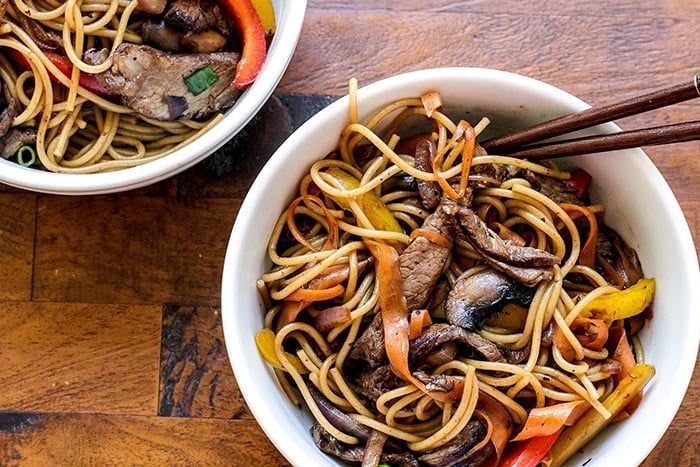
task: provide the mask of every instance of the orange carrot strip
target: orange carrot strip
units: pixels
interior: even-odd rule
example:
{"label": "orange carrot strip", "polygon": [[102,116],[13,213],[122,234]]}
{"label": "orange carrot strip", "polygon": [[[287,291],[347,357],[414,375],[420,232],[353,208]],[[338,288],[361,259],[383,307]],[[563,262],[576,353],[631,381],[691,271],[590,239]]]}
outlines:
{"label": "orange carrot strip", "polygon": [[609,333],[608,328],[604,321],[599,319],[581,318],[577,318],[572,322],[570,327],[583,346],[589,349],[598,351],[602,349],[607,342]]}
{"label": "orange carrot strip", "polygon": [[334,249],[338,247],[339,232],[337,222],[325,205],[321,199],[313,195],[307,195],[296,198],[290,205],[287,211],[287,225],[291,233],[296,240],[311,250],[316,252],[316,249],[310,244],[299,230],[294,219],[295,211],[300,202],[311,203],[316,205],[321,209],[328,224],[328,235],[322,249]]}
{"label": "orange carrot strip", "polygon": [[559,206],[573,219],[583,216],[585,216],[589,223],[589,234],[579,254],[579,264],[593,268],[595,265],[595,251],[598,234],[598,225],[594,214],[586,207],[573,204],[563,203]]}
{"label": "orange carrot strip", "polygon": [[521,441],[535,437],[547,436],[557,432],[564,426],[572,424],[591,407],[586,400],[574,401],[554,404],[549,406],[535,408],[530,411],[527,419],[522,429],[511,441]]}
{"label": "orange carrot strip", "polygon": [[409,325],[410,329],[409,334],[409,340],[415,339],[421,335],[423,329],[433,323],[427,309],[413,310],[410,315]]}
{"label": "orange carrot strip", "polygon": [[442,105],[442,101],[440,93],[436,91],[431,91],[426,93],[421,96],[421,100],[427,116],[429,119],[432,115],[433,111],[439,109]]}
{"label": "orange carrot strip", "polygon": [[339,284],[325,289],[315,289],[299,288],[287,296],[287,300],[296,301],[303,301],[312,302],[328,300],[338,297],[344,293],[345,289],[342,285]]}
{"label": "orange carrot strip", "polygon": [[477,408],[493,426],[489,440],[492,442],[495,449],[495,465],[498,461],[502,456],[513,430],[513,424],[511,416],[505,407],[496,399],[480,390]]}
{"label": "orange carrot strip", "polygon": [[444,156],[444,151],[443,154],[438,153],[432,163],[433,172],[436,177],[438,183],[443,190],[450,198],[459,200],[460,196],[445,179],[440,167]]}
{"label": "orange carrot strip", "polygon": [[298,315],[311,304],[310,302],[300,301],[285,300],[282,305],[281,309],[276,322],[276,329],[278,330],[287,324],[296,321]]}
{"label": "orange carrot strip", "polygon": [[398,254],[395,248],[387,244],[371,240],[364,240],[376,260],[375,272],[379,285],[379,301],[381,309],[386,353],[392,370],[396,375],[413,384],[422,391],[441,402],[458,400],[463,390],[463,381],[455,379],[452,391],[448,393],[440,391],[431,391],[411,373],[408,363],[409,339],[409,325],[408,311],[403,291],[403,284],[399,268]]}
{"label": "orange carrot strip", "polygon": [[442,247],[452,249],[453,243],[439,232],[430,229],[424,228],[417,228],[412,231],[409,237],[411,241],[417,237],[423,237],[435,244]]}
{"label": "orange carrot strip", "polygon": [[467,186],[469,174],[474,152],[475,142],[475,138],[476,138],[474,129],[467,121],[462,120],[458,123],[462,124],[463,121],[466,126],[464,133],[464,145],[462,149],[461,174],[460,185],[460,194],[464,195]]}
{"label": "orange carrot strip", "polygon": [[565,360],[569,361],[573,360],[576,356],[576,351],[568,340],[565,336],[559,325],[555,323],[552,337],[553,339],[553,344],[560,352]]}

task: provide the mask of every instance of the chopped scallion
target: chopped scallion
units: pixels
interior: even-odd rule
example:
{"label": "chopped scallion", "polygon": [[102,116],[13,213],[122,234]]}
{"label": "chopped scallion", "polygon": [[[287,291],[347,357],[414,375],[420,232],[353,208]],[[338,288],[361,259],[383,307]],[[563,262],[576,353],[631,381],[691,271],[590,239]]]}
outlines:
{"label": "chopped scallion", "polygon": [[190,75],[184,78],[184,80],[189,91],[195,96],[200,94],[217,82],[219,78],[213,68],[209,64],[207,66],[196,71]]}
{"label": "chopped scallion", "polygon": [[29,167],[33,165],[36,161],[36,153],[33,147],[28,145],[23,145],[18,149],[17,156],[17,163],[25,167]]}

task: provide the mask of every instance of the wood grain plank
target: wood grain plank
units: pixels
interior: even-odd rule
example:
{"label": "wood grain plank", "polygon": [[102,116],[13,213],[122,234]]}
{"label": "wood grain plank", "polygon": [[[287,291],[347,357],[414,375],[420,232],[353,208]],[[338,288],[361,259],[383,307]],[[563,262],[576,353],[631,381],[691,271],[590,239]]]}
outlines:
{"label": "wood grain plank", "polygon": [[[356,76],[361,85],[401,72],[441,66],[470,66],[494,68],[520,73],[544,80],[591,101],[600,101],[612,91],[643,91],[667,82],[675,82],[696,72],[696,51],[691,47],[680,46],[700,33],[700,22],[688,17],[672,18],[662,16],[615,15],[601,16],[579,15],[561,16],[553,9],[544,9],[533,15],[518,15],[509,13],[437,12],[429,14],[423,12],[358,10],[352,12],[353,21],[348,21],[348,13],[337,9],[309,8],[297,49],[307,53],[296,53],[277,90],[286,93],[322,93],[336,95],[345,94],[349,77]],[[323,43],[323,53],[308,52],[318,50]],[[498,2],[488,2],[493,9]]]}
{"label": "wood grain plank", "polygon": [[0,193],[0,300],[29,300],[31,296],[33,251],[35,228],[36,196],[31,194],[16,192],[18,193]]}
{"label": "wood grain plank", "polygon": [[252,418],[236,383],[226,352],[219,308],[179,306],[172,305],[164,308],[161,349],[160,385],[158,415],[166,416],[218,418]]}
{"label": "wood grain plank", "polygon": [[201,466],[228,465],[289,465],[266,438],[256,423],[251,420],[226,420],[147,416],[124,416],[93,414],[21,414],[0,412],[0,464],[9,467],[47,465],[164,465]]}
{"label": "wood grain plank", "polygon": [[202,199],[194,196],[182,203],[175,199],[123,194],[116,196],[74,197],[43,196],[39,202],[34,278],[34,299],[40,301],[131,303],[180,303],[218,305],[220,294],[220,275],[227,243],[240,199]]}
{"label": "wood grain plank", "polygon": [[670,429],[662,438],[656,447],[639,467],[674,466],[695,466],[700,465],[700,430],[682,430]]}
{"label": "wood grain plank", "polygon": [[307,7],[311,9],[325,9],[337,11],[377,10],[382,11],[413,11],[426,13],[443,12],[530,15],[542,13],[552,14],[596,17],[635,16],[666,17],[680,18],[700,16],[700,4],[679,0],[666,0],[662,2],[640,2],[636,0],[617,0],[613,2],[572,2],[565,0],[556,0],[552,1],[538,0],[525,3],[518,0],[485,1],[481,0],[463,0],[459,1],[443,0],[414,0],[397,2],[389,0],[358,0],[351,2],[316,0],[310,0]]}
{"label": "wood grain plank", "polygon": [[0,315],[0,349],[3,363],[0,367],[0,410],[26,411],[124,413],[154,415],[157,409],[158,371],[161,313],[160,307],[144,306],[38,303],[26,302],[10,303],[4,302]]}

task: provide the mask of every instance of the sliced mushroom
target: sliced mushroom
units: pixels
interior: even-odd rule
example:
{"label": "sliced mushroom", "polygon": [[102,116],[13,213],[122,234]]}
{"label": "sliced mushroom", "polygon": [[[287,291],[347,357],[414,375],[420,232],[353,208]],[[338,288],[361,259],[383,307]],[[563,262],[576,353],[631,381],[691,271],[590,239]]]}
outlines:
{"label": "sliced mushroom", "polygon": [[514,301],[524,306],[529,304],[534,294],[534,290],[512,281],[504,274],[493,269],[486,269],[475,274],[458,280],[448,296],[446,303],[446,316],[449,323],[473,331],[481,329],[488,317],[499,310],[499,306],[509,301]]}

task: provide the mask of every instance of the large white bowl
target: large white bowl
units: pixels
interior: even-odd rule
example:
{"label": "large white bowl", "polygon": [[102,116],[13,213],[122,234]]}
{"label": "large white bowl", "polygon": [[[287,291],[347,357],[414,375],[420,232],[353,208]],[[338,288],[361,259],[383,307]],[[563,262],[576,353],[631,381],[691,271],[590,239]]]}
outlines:
{"label": "large white bowl", "polygon": [[[696,358],[700,336],[699,294],[700,276],[695,248],[685,219],[671,190],[649,158],[640,150],[627,150],[612,154],[589,155],[570,160],[571,164],[584,168],[594,176],[593,196],[607,204],[606,219],[638,253],[646,275],[657,278],[657,292],[651,326],[641,334],[647,361],[656,366],[656,375],[645,391],[642,403],[631,419],[615,424],[596,437],[570,464],[593,466],[637,466],[649,453],[664,433],[679,407],[688,385]],[[315,160],[322,158],[336,146],[338,136],[348,121],[348,100],[346,96],[320,112],[294,133],[278,150],[259,174],[242,205],[234,225],[225,260],[222,287],[222,316],[227,349],[238,384],[252,412],[267,435],[286,458],[296,466],[338,465],[336,461],[316,449],[309,432],[311,420],[307,412],[294,407],[284,395],[268,366],[256,352],[254,335],[263,325],[263,313],[255,285],[256,280],[271,265],[266,258],[266,243],[277,217],[293,198],[299,180]],[[488,116],[492,121],[508,127],[522,126],[588,107],[583,101],[550,85],[519,75],[493,70],[469,68],[449,68],[419,71],[388,78],[360,89],[358,97],[361,117],[366,117],[389,102],[400,98],[417,96],[429,90],[439,90],[445,103],[462,110],[468,110],[473,117]],[[614,124],[607,124],[594,130],[601,133],[620,130]]]}
{"label": "large white bowl", "polygon": [[13,162],[0,158],[0,182],[13,186],[39,192],[73,195],[100,194],[124,191],[141,187],[160,181],[183,171],[210,155],[234,136],[251,120],[270,97],[283,75],[291,59],[300,35],[306,8],[306,0],[273,0],[277,25],[277,29],[269,48],[265,63],[255,82],[242,94],[220,122],[203,135],[184,147],[161,158],[139,166],[109,172],[90,174],[70,174],[49,172],[23,167]]}

